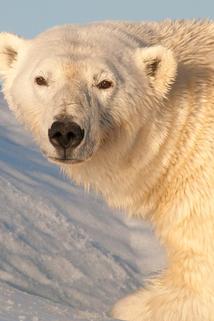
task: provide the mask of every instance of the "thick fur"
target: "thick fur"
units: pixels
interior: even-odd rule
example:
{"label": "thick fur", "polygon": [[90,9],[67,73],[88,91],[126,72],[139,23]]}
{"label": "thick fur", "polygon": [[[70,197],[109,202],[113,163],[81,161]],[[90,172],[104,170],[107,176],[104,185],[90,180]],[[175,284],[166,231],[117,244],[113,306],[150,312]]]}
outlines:
{"label": "thick fur", "polygon": [[[45,155],[51,160],[55,160],[67,175],[87,188],[92,188],[101,193],[110,205],[124,209],[129,215],[150,220],[167,251],[168,267],[160,276],[151,280],[146,287],[118,302],[111,312],[115,318],[131,321],[214,321],[214,138],[214,23],[207,21],[164,21],[159,23],[142,23],[110,22],[79,26],[68,25],[52,29],[29,41],[7,34],[0,34],[0,72],[4,80],[4,91],[7,101],[18,117],[31,131]],[[69,161],[60,160],[61,154],[48,141],[48,130],[56,117],[71,117],[85,129],[85,137],[81,145],[69,154]],[[35,85],[34,77],[41,74],[48,79],[48,86],[39,88]],[[100,91],[96,86],[101,79],[111,80],[113,84],[112,88]]]}

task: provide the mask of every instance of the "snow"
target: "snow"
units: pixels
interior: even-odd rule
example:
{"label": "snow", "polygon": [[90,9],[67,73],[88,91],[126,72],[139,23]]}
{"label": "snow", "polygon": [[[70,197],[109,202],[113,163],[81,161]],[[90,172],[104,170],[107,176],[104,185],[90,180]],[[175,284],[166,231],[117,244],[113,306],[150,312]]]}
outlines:
{"label": "snow", "polygon": [[142,286],[145,280],[164,266],[164,254],[149,225],[142,221],[128,220],[123,214],[108,208],[103,201],[94,195],[89,195],[63,176],[57,167],[48,163],[42,156],[28,133],[18,124],[0,95],[1,112],[0,117],[0,321],[57,321],[110,320],[107,314],[111,307],[118,299]]}

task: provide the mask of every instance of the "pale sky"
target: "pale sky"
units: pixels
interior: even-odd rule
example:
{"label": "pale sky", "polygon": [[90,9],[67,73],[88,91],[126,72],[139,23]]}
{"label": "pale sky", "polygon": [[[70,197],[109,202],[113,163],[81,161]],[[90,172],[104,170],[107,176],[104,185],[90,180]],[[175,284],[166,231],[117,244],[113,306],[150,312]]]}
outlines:
{"label": "pale sky", "polygon": [[113,0],[33,0],[0,0],[0,31],[10,31],[26,37],[31,37],[48,28],[55,25],[67,23],[83,23],[91,21],[104,20],[160,20],[166,18],[178,19],[187,18],[214,18],[214,0],[176,0]]}

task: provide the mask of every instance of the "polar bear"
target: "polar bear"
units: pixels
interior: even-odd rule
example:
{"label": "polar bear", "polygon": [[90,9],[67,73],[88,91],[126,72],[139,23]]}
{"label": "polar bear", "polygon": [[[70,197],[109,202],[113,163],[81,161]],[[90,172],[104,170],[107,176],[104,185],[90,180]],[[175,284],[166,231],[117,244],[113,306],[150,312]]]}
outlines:
{"label": "polar bear", "polygon": [[160,240],[166,246],[168,266],[160,275],[149,281],[146,287],[127,297],[120,300],[111,311],[114,318],[131,321],[214,321],[214,315],[214,142],[214,23],[210,21],[167,21],[160,22],[133,23],[127,22],[102,22],[85,25],[67,25],[53,28],[28,41],[15,35],[7,33],[0,33],[0,72],[3,83],[3,91],[10,107],[31,132],[47,159],[59,165],[66,174],[87,189],[92,188],[103,195],[109,205],[124,209],[129,215],[150,220]]}

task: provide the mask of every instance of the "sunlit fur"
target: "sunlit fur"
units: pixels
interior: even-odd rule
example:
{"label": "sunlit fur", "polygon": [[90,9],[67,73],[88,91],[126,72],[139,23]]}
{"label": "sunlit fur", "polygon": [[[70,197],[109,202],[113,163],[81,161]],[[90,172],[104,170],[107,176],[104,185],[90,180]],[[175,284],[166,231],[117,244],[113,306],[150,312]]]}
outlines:
{"label": "sunlit fur", "polygon": [[[4,94],[10,106],[19,118],[31,131],[37,142],[47,157],[54,157],[58,153],[48,140],[48,130],[57,116],[69,116],[85,129],[86,135],[80,146],[70,153],[71,158],[83,161],[73,165],[58,164],[66,174],[87,189],[92,188],[102,195],[111,206],[124,209],[129,215],[147,219],[151,221],[159,238],[166,248],[168,265],[167,269],[159,276],[150,281],[146,287],[118,302],[111,312],[115,318],[131,321],[214,321],[214,119],[214,23],[206,21],[167,21],[157,23],[140,23],[112,22],[98,23],[84,26],[70,25],[54,28],[31,40],[24,40],[13,35],[5,33],[0,34],[0,72],[4,81]],[[113,82],[113,87],[106,90],[99,90],[96,85],[101,79],[107,79]],[[37,75],[47,77],[49,85],[38,88],[33,81]]]}

